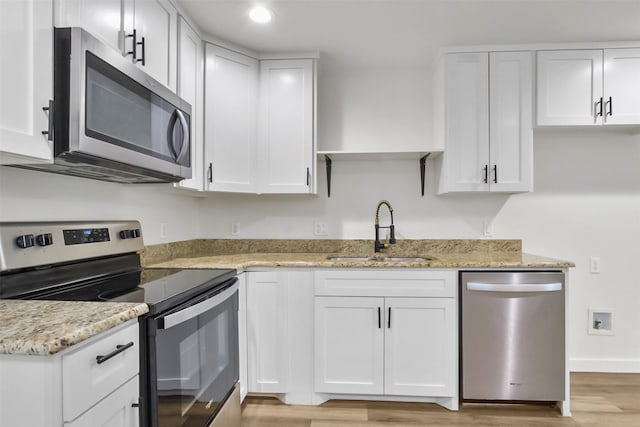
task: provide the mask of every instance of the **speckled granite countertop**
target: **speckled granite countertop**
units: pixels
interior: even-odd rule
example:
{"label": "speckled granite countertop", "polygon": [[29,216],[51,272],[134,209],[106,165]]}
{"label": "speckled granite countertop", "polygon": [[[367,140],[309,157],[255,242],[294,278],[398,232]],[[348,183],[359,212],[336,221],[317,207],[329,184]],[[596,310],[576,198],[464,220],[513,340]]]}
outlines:
{"label": "speckled granite countertop", "polygon": [[148,312],[147,304],[129,303],[49,301],[0,300],[0,354],[51,355]]}
{"label": "speckled granite countertop", "polygon": [[[352,268],[384,267],[391,268],[562,268],[575,266],[571,262],[522,253],[520,240],[475,240],[471,239],[415,240],[403,240],[392,246],[384,253],[373,254],[373,240],[279,240],[275,239],[253,240],[238,240],[212,239],[210,240],[194,240],[146,247],[142,257],[144,266],[163,268],[232,268],[240,270],[255,267]],[[328,257],[346,257],[372,257],[417,257],[429,258],[424,261],[390,261],[382,259],[370,260],[333,260]]]}

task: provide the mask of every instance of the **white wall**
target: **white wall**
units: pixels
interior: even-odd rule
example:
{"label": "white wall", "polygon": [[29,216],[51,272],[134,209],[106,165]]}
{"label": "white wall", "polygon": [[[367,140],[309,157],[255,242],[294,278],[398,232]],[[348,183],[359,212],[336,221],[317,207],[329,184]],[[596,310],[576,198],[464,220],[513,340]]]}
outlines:
{"label": "white wall", "polygon": [[[82,220],[91,219],[134,219],[142,221],[144,244],[151,244],[196,238],[200,234],[198,203],[188,192],[174,192],[171,184],[129,185],[103,182],[73,177],[7,167],[0,167],[0,221]],[[167,237],[160,237],[160,223],[167,223]]]}

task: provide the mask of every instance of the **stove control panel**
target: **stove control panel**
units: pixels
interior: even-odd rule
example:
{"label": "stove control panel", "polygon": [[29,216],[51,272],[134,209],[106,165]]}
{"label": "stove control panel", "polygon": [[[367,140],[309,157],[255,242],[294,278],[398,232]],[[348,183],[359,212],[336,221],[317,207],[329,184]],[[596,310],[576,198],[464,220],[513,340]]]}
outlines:
{"label": "stove control panel", "polygon": [[139,252],[144,248],[140,222],[136,221],[60,221],[58,222],[0,222],[0,271],[5,271],[60,263],[112,255]]}
{"label": "stove control panel", "polygon": [[102,242],[106,242],[110,241],[109,228],[87,228],[85,229],[64,229],[63,233],[65,245],[70,245],[91,243]]}

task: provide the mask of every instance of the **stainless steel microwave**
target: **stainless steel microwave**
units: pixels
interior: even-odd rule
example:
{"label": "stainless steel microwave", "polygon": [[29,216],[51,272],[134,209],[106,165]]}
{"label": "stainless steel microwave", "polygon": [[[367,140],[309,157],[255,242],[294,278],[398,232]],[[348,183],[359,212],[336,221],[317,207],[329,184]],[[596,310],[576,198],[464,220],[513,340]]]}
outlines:
{"label": "stainless steel microwave", "polygon": [[191,177],[191,137],[190,133],[191,106],[160,83],[151,78],[128,58],[104,44],[83,29],[75,28],[54,28],[54,97],[49,113],[51,119],[49,137],[53,139],[53,164],[24,165],[23,167],[108,181],[130,183],[176,182]]}

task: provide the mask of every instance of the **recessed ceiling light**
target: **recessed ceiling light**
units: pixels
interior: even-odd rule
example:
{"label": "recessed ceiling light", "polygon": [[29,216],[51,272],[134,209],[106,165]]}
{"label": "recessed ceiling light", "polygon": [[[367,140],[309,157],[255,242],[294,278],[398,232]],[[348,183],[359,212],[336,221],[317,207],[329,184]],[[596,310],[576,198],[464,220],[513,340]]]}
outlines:
{"label": "recessed ceiling light", "polygon": [[249,16],[253,22],[264,24],[271,21],[273,17],[273,14],[270,10],[263,6],[253,6],[249,11]]}

